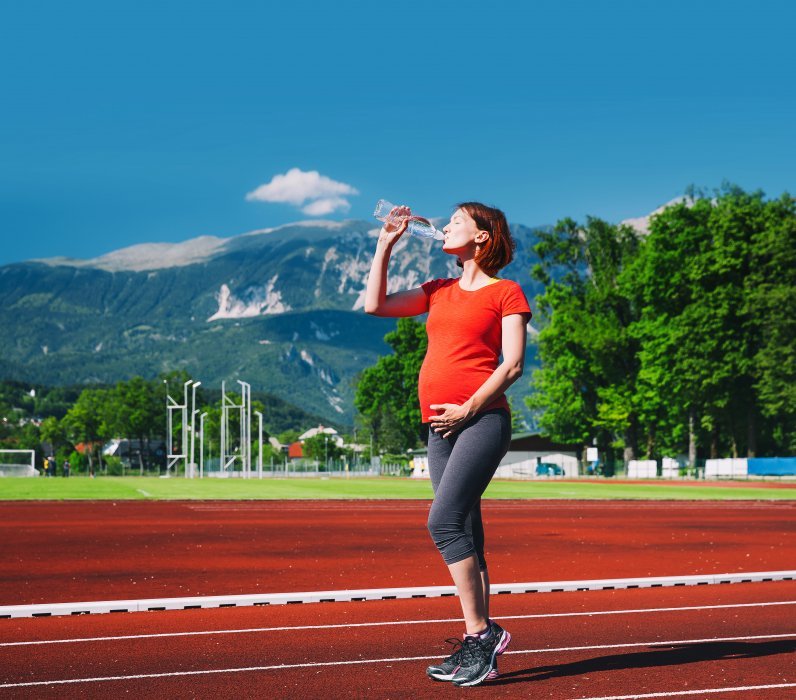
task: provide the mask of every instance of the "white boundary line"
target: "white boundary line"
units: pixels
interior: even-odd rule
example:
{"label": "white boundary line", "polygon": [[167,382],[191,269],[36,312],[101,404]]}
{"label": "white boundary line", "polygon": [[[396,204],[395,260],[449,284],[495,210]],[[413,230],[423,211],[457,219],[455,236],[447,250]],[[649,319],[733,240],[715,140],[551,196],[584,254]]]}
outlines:
{"label": "white boundary line", "polygon": [[[0,684],[0,689],[5,688],[57,685],[120,680],[129,680],[215,674],[298,669],[303,668],[314,668],[400,662],[426,660],[439,658],[439,654],[435,655],[370,659],[360,659],[320,662],[309,662],[290,664],[278,664],[262,666],[225,668],[124,675],[7,683]],[[647,647],[663,647],[705,643],[796,638],[796,633],[781,634],[708,638],[661,641],[657,640],[646,642],[534,649],[504,652],[509,655],[539,654]],[[627,696],[633,698],[640,696]]]}
{"label": "white boundary line", "polygon": [[[461,622],[463,618],[443,618],[437,619],[385,621],[354,623],[285,626],[173,632],[62,639],[1,642],[0,647],[29,646],[54,644],[83,643],[140,639],[237,634],[249,634],[271,632],[338,629],[342,628],[373,627],[382,627],[403,625],[434,624],[446,624],[454,622]],[[796,601],[774,601],[769,602],[726,604],[675,607],[585,611],[498,616],[492,619],[501,620],[539,619],[572,617],[595,617],[607,615],[621,615],[678,612],[706,611],[724,609],[796,605]]]}
{"label": "white boundary line", "polygon": [[[34,604],[30,605],[0,606],[0,618],[28,617],[167,610],[288,604],[322,602],[343,602],[456,596],[455,586],[433,586],[428,587],[319,591],[284,593],[189,597]],[[796,580],[796,570],[783,571],[690,575],[593,580],[536,582],[490,585],[491,594],[512,594],[623,589],[781,581]]]}

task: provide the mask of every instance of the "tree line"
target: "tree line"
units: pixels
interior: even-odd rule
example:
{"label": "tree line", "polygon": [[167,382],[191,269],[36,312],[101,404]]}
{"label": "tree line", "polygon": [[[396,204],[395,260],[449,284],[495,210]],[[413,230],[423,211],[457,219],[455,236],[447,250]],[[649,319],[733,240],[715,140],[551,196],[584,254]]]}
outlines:
{"label": "tree line", "polygon": [[[39,465],[45,456],[54,456],[59,466],[68,459],[74,472],[107,473],[109,468],[116,474],[121,468],[120,459],[103,455],[103,448],[110,440],[118,438],[134,440],[137,445],[128,466],[141,472],[162,469],[165,465],[163,442],[168,447],[166,436],[166,386],[176,401],[182,403],[182,385],[191,378],[186,371],[175,371],[150,379],[137,376],[110,386],[80,387],[46,387],[14,381],[0,381],[0,448],[35,450]],[[273,396],[264,395],[252,399],[252,409],[264,415],[263,446],[263,464],[281,463],[285,455],[266,441],[273,434],[282,445],[292,443],[310,425],[318,425],[323,419],[307,415]],[[220,445],[221,413],[220,392],[199,387],[196,406],[206,413],[204,424],[205,457],[219,457]],[[304,451],[309,460],[340,459],[344,454],[339,447],[320,436],[307,442]],[[239,411],[228,411],[230,441],[228,454],[239,448]],[[174,413],[172,442],[176,452],[180,451],[181,411]],[[258,458],[257,425],[252,426],[253,460]],[[157,442],[161,456],[154,447]],[[198,417],[194,426],[199,429]]]}
{"label": "tree line", "polygon": [[[775,200],[728,184],[712,194],[689,187],[686,196],[651,218],[648,233],[588,216],[583,225],[567,217],[543,232],[535,249],[540,261],[529,274],[544,285],[544,292],[534,300],[540,367],[532,376],[527,401],[543,433],[560,443],[597,446],[608,460],[687,455],[691,464],[706,457],[796,454],[796,201],[786,193]],[[412,319],[399,319],[395,330],[384,338],[394,351],[361,374],[354,399],[362,422],[386,445],[399,452],[416,446],[421,433],[416,381],[427,344],[424,325]]]}
{"label": "tree line", "polygon": [[539,412],[539,424],[555,440],[596,445],[606,454],[631,458],[687,455],[691,464],[704,457],[781,455],[796,452],[796,201],[787,194],[767,201],[764,194],[726,185],[712,195],[691,188],[684,199],[652,217],[646,236],[629,227],[589,217],[583,226],[568,218],[558,223],[535,247],[540,259],[532,274],[546,286],[537,303],[542,328],[538,340],[542,367],[533,375],[530,405]]}

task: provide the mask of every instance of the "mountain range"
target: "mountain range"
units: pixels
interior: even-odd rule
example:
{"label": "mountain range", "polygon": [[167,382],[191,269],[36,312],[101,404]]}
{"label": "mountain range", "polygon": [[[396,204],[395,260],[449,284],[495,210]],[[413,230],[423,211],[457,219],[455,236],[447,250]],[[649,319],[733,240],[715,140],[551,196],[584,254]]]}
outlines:
{"label": "mountain range", "polygon": [[[0,266],[0,377],[52,385],[110,383],[136,375],[152,377],[165,370],[184,369],[208,387],[239,379],[339,425],[352,425],[356,375],[391,350],[382,339],[395,325],[395,320],[369,316],[363,312],[364,290],[378,231],[369,221],[349,220],[341,222],[306,221],[226,238],[206,236],[175,244],[157,243],[132,246],[89,260],[50,258]],[[455,260],[441,251],[439,243],[405,236],[395,246],[390,268],[390,291],[412,287],[432,278],[458,276]],[[514,261],[500,274],[521,284],[530,301],[541,290],[530,276],[538,230],[516,224],[511,228],[518,246]],[[512,388],[515,408],[520,409],[529,384],[525,377]],[[530,329],[528,363],[535,363],[535,333]]]}

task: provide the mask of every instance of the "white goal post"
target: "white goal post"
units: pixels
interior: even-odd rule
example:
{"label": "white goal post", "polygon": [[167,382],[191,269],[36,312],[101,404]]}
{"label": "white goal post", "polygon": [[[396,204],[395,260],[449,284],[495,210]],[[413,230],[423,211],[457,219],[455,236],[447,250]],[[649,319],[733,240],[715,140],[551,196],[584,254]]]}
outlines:
{"label": "white goal post", "polygon": [[38,476],[39,472],[35,468],[35,450],[0,449],[0,477],[27,477]]}

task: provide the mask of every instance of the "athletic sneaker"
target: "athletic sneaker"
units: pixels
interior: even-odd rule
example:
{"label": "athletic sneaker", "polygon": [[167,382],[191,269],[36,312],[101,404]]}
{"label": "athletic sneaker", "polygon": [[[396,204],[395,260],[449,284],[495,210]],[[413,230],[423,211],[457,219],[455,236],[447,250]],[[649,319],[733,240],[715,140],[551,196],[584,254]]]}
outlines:
{"label": "athletic sneaker", "polygon": [[494,635],[500,639],[500,641],[498,645],[496,654],[499,655],[503,653],[508,646],[511,640],[511,634],[494,621],[490,620],[490,627]]}
{"label": "athletic sneaker", "polygon": [[496,659],[497,655],[505,650],[510,640],[510,634],[495,623],[490,623],[490,635],[486,638],[475,635],[465,637],[461,650],[460,666],[451,679],[454,685],[464,687],[478,685],[489,678],[496,677],[497,668]]}
{"label": "athletic sneaker", "polygon": [[498,646],[493,663],[493,668],[487,676],[485,680],[493,680],[499,676],[497,655],[501,654],[504,652],[511,640],[511,634],[504,629],[494,621],[490,620],[490,626],[493,634],[502,640]]}
{"label": "athletic sneaker", "polygon": [[439,663],[434,665],[429,666],[426,670],[427,675],[435,680],[444,681],[450,681],[459,669],[462,652],[462,642],[455,638],[449,638],[446,642],[452,644],[454,649],[453,653],[448,657]]}

